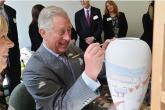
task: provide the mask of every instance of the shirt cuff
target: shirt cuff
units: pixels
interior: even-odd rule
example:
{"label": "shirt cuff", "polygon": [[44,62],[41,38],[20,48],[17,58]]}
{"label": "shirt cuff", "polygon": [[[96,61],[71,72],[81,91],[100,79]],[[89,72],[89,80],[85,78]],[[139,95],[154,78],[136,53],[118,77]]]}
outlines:
{"label": "shirt cuff", "polygon": [[99,81],[97,80],[95,81],[91,79],[91,78],[87,76],[85,72],[82,73],[82,78],[86,84],[91,90],[95,92],[101,85]]}

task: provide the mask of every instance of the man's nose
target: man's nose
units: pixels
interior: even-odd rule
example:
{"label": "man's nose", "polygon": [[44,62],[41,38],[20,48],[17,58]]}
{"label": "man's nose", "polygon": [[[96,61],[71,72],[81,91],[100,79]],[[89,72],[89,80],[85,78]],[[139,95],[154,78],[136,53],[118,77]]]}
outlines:
{"label": "man's nose", "polygon": [[64,35],[64,39],[68,41],[69,40],[71,39],[71,32],[70,31],[66,31]]}

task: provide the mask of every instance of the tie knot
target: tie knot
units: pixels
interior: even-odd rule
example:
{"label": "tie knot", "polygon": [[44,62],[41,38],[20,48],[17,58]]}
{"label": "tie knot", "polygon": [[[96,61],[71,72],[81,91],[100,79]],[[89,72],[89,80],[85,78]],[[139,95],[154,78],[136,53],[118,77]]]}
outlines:
{"label": "tie knot", "polygon": [[69,64],[67,58],[65,54],[61,54],[57,57],[69,68]]}
{"label": "tie knot", "polygon": [[66,53],[63,53],[59,54],[59,56],[64,57],[66,57]]}
{"label": "tie knot", "polygon": [[58,57],[59,59],[65,63],[67,59],[65,55],[66,54],[60,54]]}
{"label": "tie knot", "polygon": [[86,10],[87,16],[89,16],[89,10]]}

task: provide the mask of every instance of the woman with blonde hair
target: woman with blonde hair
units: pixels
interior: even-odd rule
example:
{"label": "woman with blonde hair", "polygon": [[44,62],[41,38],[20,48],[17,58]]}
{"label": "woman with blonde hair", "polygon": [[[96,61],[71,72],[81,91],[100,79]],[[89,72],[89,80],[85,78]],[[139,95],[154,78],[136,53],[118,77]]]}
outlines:
{"label": "woman with blonde hair", "polygon": [[8,30],[8,25],[5,17],[1,16],[0,17],[0,110],[7,110],[7,105],[5,99],[5,97],[3,93],[3,85],[2,85],[5,73],[3,70],[4,70],[7,65],[7,61],[9,48],[12,48],[14,45],[14,43],[10,40],[9,39],[7,36]]}
{"label": "woman with blonde hair", "polygon": [[127,21],[124,13],[123,12],[119,12],[118,9],[118,7],[115,2],[111,0],[107,0],[105,3],[105,11],[103,17],[103,26],[104,36],[104,40],[113,38],[114,37],[120,38],[121,37],[125,37],[127,33],[128,27]]}

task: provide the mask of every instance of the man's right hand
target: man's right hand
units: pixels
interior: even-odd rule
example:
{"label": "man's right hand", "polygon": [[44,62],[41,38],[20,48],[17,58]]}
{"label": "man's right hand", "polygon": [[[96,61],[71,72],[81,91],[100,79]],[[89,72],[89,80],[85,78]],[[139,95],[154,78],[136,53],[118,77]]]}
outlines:
{"label": "man's right hand", "polygon": [[86,50],[84,55],[85,65],[85,72],[87,75],[89,77],[94,80],[97,80],[97,77],[100,72],[102,68],[103,62],[105,55],[105,49],[101,48],[99,43],[92,43],[92,44],[88,46],[87,50]]}

